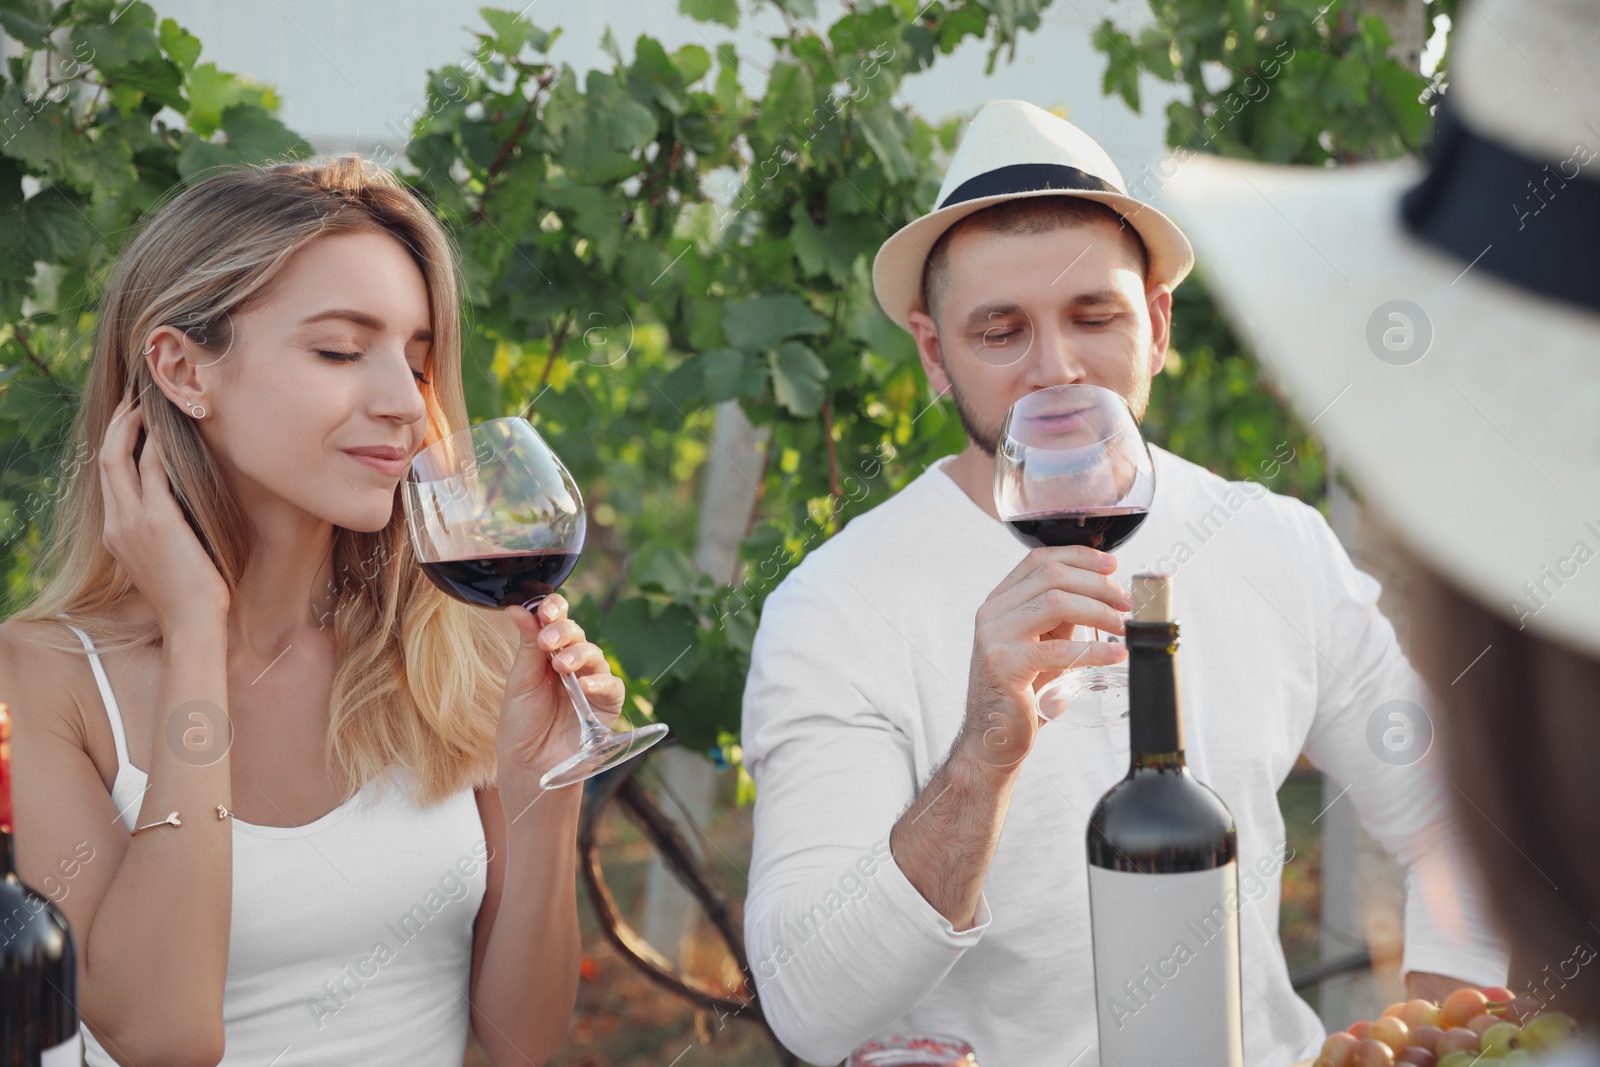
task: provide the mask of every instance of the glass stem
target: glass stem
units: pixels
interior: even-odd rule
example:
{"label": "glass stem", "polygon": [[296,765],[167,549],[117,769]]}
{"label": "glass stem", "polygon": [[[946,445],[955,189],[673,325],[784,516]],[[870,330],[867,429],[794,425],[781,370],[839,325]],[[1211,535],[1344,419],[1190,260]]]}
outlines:
{"label": "glass stem", "polygon": [[[557,672],[570,697],[581,726],[581,745],[587,747],[611,734],[611,730],[597,718],[576,674]],[[537,610],[544,597],[540,597],[526,602],[522,606],[538,619]]]}
{"label": "glass stem", "polygon": [[586,746],[595,740],[608,736],[611,732],[596,716],[580,684],[579,678],[573,673],[558,673],[570,697],[582,728],[582,741]]}

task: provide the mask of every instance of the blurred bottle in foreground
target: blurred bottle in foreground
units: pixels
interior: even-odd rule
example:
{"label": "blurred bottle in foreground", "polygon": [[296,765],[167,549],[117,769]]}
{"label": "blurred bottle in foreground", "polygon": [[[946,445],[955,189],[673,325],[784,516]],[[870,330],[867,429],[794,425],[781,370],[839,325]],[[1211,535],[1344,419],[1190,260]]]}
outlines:
{"label": "blurred bottle in foreground", "polygon": [[884,1039],[869,1041],[858,1047],[850,1056],[846,1067],[979,1067],[979,1062],[971,1047],[964,1040],[945,1036],[923,1035],[903,1035]]}
{"label": "blurred bottle in foreground", "polygon": [[55,905],[23,883],[16,870],[12,823],[9,710],[0,702],[0,1067],[77,1067],[83,1061],[77,1009],[76,949],[69,925]]}

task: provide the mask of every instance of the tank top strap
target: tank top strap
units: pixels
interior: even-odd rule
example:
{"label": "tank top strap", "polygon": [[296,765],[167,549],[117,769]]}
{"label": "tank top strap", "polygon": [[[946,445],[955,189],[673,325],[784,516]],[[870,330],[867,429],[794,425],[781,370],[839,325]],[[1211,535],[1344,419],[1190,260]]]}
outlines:
{"label": "tank top strap", "polygon": [[[89,662],[102,698],[114,739],[119,766],[131,766],[122,716],[111,688],[102,661],[89,636],[84,630],[69,622],[63,622],[78,635],[88,655]],[[61,613],[58,617],[66,619],[65,613]]]}

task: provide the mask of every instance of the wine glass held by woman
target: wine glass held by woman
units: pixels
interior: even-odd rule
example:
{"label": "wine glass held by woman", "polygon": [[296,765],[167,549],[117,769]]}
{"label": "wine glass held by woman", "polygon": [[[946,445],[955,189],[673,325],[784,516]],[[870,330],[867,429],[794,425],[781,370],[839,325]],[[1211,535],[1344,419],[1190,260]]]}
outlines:
{"label": "wine glass held by woman", "polygon": [[100,304],[94,357],[69,444],[60,492],[34,598],[0,627],[0,698],[12,709],[16,846],[22,879],[48,892],[75,930],[86,1064],[399,1063],[459,1067],[471,1034],[495,1063],[547,1062],[564,1039],[579,979],[574,846],[581,790],[540,790],[539,777],[571,753],[577,721],[560,675],[575,676],[602,723],[618,715],[624,688],[558,596],[492,613],[448,598],[419,571],[398,495],[412,455],[465,426],[455,254],[432,212],[381,167],[347,157],[226,172],[190,187],[153,215],[123,252]]}
{"label": "wine glass held by woman", "polygon": [[[563,583],[579,560],[587,524],[581,493],[571,474],[529,421],[517,416],[485,420],[435,441],[414,457],[403,503],[415,553],[424,574],[445,593],[467,604],[498,608],[517,604],[531,610]],[[619,733],[595,713],[577,675],[560,675],[580,729],[567,757],[544,771],[537,782],[542,789],[575,785],[647,750],[667,733],[667,724],[653,723]]]}

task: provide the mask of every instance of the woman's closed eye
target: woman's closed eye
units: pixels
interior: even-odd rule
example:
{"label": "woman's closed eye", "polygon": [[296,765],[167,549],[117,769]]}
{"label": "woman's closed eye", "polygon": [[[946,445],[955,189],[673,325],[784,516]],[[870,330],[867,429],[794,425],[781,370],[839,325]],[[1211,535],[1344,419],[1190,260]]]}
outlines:
{"label": "woman's closed eye", "polygon": [[[341,362],[354,362],[363,358],[363,354],[359,351],[317,350],[319,355],[331,360]],[[412,374],[419,384],[429,384],[429,380],[418,370],[412,369]]]}

